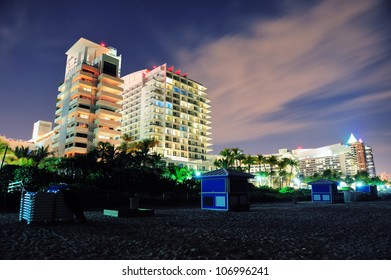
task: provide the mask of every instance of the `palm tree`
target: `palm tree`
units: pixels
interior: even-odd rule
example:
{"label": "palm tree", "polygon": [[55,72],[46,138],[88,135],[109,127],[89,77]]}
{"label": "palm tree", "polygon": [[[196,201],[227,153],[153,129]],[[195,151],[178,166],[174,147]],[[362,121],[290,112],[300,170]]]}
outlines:
{"label": "palm tree", "polygon": [[221,156],[223,156],[223,159],[220,159],[215,161],[215,165],[218,167],[226,168],[230,168],[233,165],[234,161],[232,150],[231,148],[224,148],[220,153]]}
{"label": "palm tree", "polygon": [[235,164],[235,169],[239,169],[239,168],[241,165],[242,161],[245,157],[242,150],[236,147],[231,149],[231,153]]}
{"label": "palm tree", "polygon": [[49,152],[49,148],[48,146],[44,147],[42,146],[32,152],[31,155],[32,157],[35,161],[38,166],[39,164],[42,160],[46,158],[52,154],[53,153]]}
{"label": "palm tree", "polygon": [[98,152],[98,157],[101,162],[106,163],[111,160],[113,160],[115,156],[115,152],[114,147],[111,143],[107,142],[100,141],[97,146],[96,148],[97,154]]}
{"label": "palm tree", "polygon": [[33,157],[33,152],[27,147],[22,146],[20,147],[18,146],[14,149],[13,154],[14,155],[11,161],[11,163],[16,165],[23,166],[31,166],[36,165],[36,163]]}
{"label": "palm tree", "polygon": [[247,165],[247,171],[250,172],[251,168],[251,166],[255,164],[256,160],[255,157],[251,156],[252,155],[249,155],[245,156],[242,162],[245,165]]}
{"label": "palm tree", "polygon": [[19,146],[21,147],[17,146],[14,150],[14,154],[17,158],[21,159],[19,158],[25,158],[30,157],[32,152],[29,148],[30,147]]}
{"label": "palm tree", "polygon": [[192,171],[186,166],[181,167],[181,166],[176,165],[172,167],[170,167],[166,170],[166,174],[165,176],[173,180],[178,183],[183,183],[187,180],[191,179],[192,177]]}
{"label": "palm tree", "polygon": [[[265,158],[262,154],[258,154],[256,157],[256,162],[259,167],[259,172],[264,171],[266,171],[265,162]],[[261,166],[263,163],[263,170],[261,170]]]}
{"label": "palm tree", "polygon": [[131,145],[132,140],[133,142],[133,138],[130,134],[126,134],[126,133],[121,136],[122,142],[119,148],[121,152],[128,153],[133,151],[134,150],[134,146]]}
{"label": "palm tree", "polygon": [[299,166],[299,162],[291,158],[290,157],[287,161],[287,166],[290,166],[291,168],[291,170],[289,176],[289,185],[291,184],[293,172],[293,168],[295,168]]}
{"label": "palm tree", "polygon": [[286,177],[287,172],[285,170],[288,165],[289,158],[284,158],[277,162],[278,170],[279,170],[280,182],[280,188],[282,188],[282,184],[284,177]]}
{"label": "palm tree", "polygon": [[151,139],[144,139],[135,143],[134,146],[136,150],[136,157],[141,165],[145,165],[149,160],[149,154],[152,148],[156,146],[158,143],[159,142],[155,139]]}
{"label": "palm tree", "polygon": [[273,177],[275,173],[274,171],[274,167],[277,165],[278,161],[278,160],[277,156],[273,155],[271,155],[266,159],[266,163],[269,164],[270,168],[270,171],[271,185],[269,180],[269,187],[272,187],[273,189]]}

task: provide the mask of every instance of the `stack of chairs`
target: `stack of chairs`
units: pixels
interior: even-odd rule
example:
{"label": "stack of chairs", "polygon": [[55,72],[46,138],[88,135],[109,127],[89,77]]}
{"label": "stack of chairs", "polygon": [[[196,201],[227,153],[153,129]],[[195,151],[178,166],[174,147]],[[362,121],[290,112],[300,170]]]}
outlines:
{"label": "stack of chairs", "polygon": [[50,193],[40,192],[22,192],[21,199],[19,218],[20,221],[26,220],[28,224],[35,222],[46,222],[53,221],[54,219],[55,198],[54,194]]}
{"label": "stack of chairs", "polygon": [[75,218],[71,210],[67,204],[64,198],[64,194],[61,192],[55,192],[57,193],[53,193],[55,197],[54,214],[54,220],[57,221],[71,221]]}
{"label": "stack of chairs", "polygon": [[28,192],[22,191],[21,197],[19,217],[19,221],[25,221],[29,224],[37,222],[71,221],[75,218],[71,210],[65,201],[64,196],[62,192]]}

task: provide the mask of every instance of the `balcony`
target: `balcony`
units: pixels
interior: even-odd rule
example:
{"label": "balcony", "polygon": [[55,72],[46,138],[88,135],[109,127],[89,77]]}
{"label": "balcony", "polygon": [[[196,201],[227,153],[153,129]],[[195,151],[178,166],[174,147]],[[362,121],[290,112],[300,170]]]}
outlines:
{"label": "balcony", "polygon": [[76,80],[78,81],[74,81],[72,85],[71,91],[76,90],[76,89],[85,87],[89,88],[94,87],[94,83],[90,81],[82,80]]}
{"label": "balcony", "polygon": [[75,146],[67,148],[64,150],[64,154],[65,156],[69,155],[80,154],[85,154],[87,152],[87,148],[80,147],[76,147]]}
{"label": "balcony", "polygon": [[122,106],[119,104],[112,102],[111,102],[104,100],[98,100],[96,103],[97,106],[108,108],[116,110],[122,109]]}
{"label": "balcony", "polygon": [[55,113],[56,116],[60,116],[62,112],[62,108],[60,108],[56,110]]}
{"label": "balcony", "polygon": [[75,142],[80,143],[87,144],[88,140],[87,138],[79,137],[71,137],[67,139],[66,139],[65,143],[77,143]]}
{"label": "balcony", "polygon": [[123,92],[123,88],[117,86],[101,81],[98,85],[98,89],[104,91],[105,91],[116,94],[121,94]]}
{"label": "balcony", "polygon": [[98,78],[103,82],[107,82],[113,84],[117,84],[117,85],[125,83],[124,82],[124,80],[117,77],[116,77],[103,73],[101,74],[100,74]]}
{"label": "balcony", "polygon": [[73,117],[68,119],[68,124],[77,123],[89,123],[89,119],[87,118],[85,118],[74,116]]}
{"label": "balcony", "polygon": [[62,119],[62,116],[57,116],[54,121],[55,124],[60,124]]}
{"label": "balcony", "polygon": [[82,104],[88,106],[92,105],[91,104],[91,100],[89,99],[83,98],[77,97],[79,98],[74,98],[74,99],[70,101],[70,105],[69,106],[71,107],[76,104]]}
{"label": "balcony", "polygon": [[115,112],[104,109],[100,108],[102,109],[95,110],[97,111],[95,113],[97,118],[99,118],[118,119],[122,117],[122,114]]}
{"label": "balcony", "polygon": [[90,109],[80,108],[81,107],[76,107],[72,109],[70,109],[68,114],[77,113],[86,114],[90,114]]}
{"label": "balcony", "polygon": [[119,146],[121,144],[121,140],[106,139],[102,138],[95,138],[93,141],[93,143],[96,147],[99,143],[100,142],[108,142],[112,145],[115,146]]}
{"label": "balcony", "polygon": [[96,133],[96,137],[99,137],[99,135],[110,137],[120,136],[121,134],[121,132],[116,130],[102,127],[100,127],[95,129],[94,130],[95,135]]}
{"label": "balcony", "polygon": [[93,78],[94,76],[92,73],[82,70],[80,71],[80,75],[81,75],[88,78]]}
{"label": "balcony", "polygon": [[74,126],[72,127],[67,129],[67,133],[79,133],[88,134],[89,130],[88,128],[78,126]]}
{"label": "balcony", "polygon": [[111,101],[114,102],[122,101],[123,99],[123,97],[119,94],[112,93],[101,90],[102,91],[98,91],[97,96],[99,98],[103,98]]}
{"label": "balcony", "polygon": [[82,88],[78,88],[74,90],[71,93],[70,98],[73,98],[81,96],[83,97],[90,98],[91,100],[92,96],[92,92],[90,91],[88,91]]}
{"label": "balcony", "polygon": [[98,118],[100,119],[96,119],[94,123],[98,126],[105,126],[112,127],[116,128],[121,126],[121,122],[119,121],[110,120],[106,119]]}

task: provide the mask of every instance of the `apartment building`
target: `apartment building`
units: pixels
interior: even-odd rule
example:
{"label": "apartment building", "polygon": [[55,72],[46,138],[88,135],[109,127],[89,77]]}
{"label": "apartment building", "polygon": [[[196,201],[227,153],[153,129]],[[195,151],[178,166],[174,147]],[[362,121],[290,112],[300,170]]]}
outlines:
{"label": "apartment building", "polygon": [[351,134],[349,140],[347,141],[347,145],[351,148],[351,152],[354,157],[356,158],[358,166],[358,171],[365,171],[369,173],[370,177],[374,177],[376,176],[376,172],[374,162],[372,148],[369,146],[365,145],[361,139],[357,140],[353,134]]}
{"label": "apartment building", "polygon": [[[122,77],[124,84],[121,132],[128,135],[134,141],[145,139],[154,139],[158,141],[155,151],[163,156],[169,163],[180,162],[194,168],[190,163],[198,163],[201,167],[203,162],[207,160],[207,156],[212,149],[211,126],[210,116],[211,112],[210,101],[207,97],[207,88],[200,83],[189,78],[187,74],[163,64],[152,69],[146,69],[135,72]],[[207,169],[205,165],[200,170]]]}
{"label": "apartment building", "polygon": [[56,156],[73,156],[77,154],[84,154],[91,148],[95,147],[100,141],[109,142],[114,145],[120,145],[121,109],[122,94],[123,90],[121,86],[123,81],[120,77],[121,57],[115,48],[107,47],[103,44],[98,44],[82,38],[81,38],[66,52],[67,58],[64,81],[59,87],[59,93],[57,97],[54,132],[52,147]]}

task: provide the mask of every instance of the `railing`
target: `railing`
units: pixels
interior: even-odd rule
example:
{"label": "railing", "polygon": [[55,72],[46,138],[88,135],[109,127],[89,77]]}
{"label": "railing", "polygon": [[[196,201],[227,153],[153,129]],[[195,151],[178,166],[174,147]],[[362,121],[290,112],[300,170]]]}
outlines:
{"label": "railing", "polygon": [[15,182],[9,183],[7,191],[9,193],[13,193],[17,191],[22,191],[24,186],[23,181],[17,181]]}

